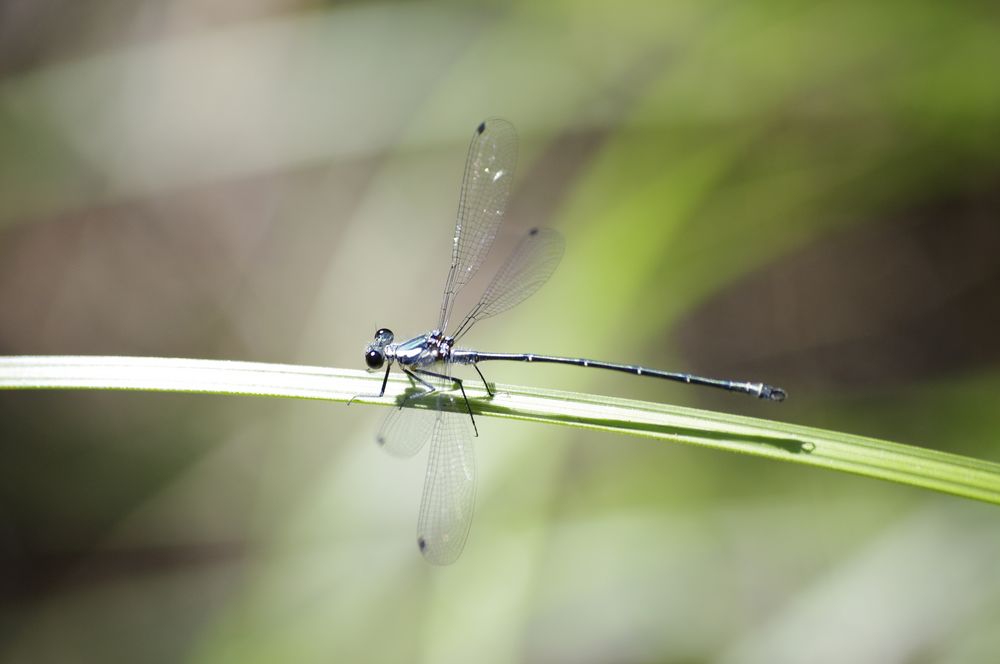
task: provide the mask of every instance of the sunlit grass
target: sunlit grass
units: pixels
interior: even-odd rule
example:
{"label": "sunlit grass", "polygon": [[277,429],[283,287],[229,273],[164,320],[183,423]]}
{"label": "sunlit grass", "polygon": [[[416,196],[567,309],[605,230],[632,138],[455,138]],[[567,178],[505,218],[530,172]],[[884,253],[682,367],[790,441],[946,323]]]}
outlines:
{"label": "sunlit grass", "polygon": [[[495,385],[495,396],[490,398],[481,387],[466,387],[474,414],[608,431],[689,444],[838,470],[1000,504],[1000,464],[943,452],[842,433],[764,420],[655,403],[505,385]],[[139,390],[281,397],[392,406],[412,387],[403,377],[392,377],[383,396],[376,396],[382,381],[381,373],[304,366],[169,358],[61,356],[24,356],[0,358],[0,389],[72,389]],[[455,408],[462,411],[465,405],[455,401]],[[416,399],[415,407],[425,406]]]}

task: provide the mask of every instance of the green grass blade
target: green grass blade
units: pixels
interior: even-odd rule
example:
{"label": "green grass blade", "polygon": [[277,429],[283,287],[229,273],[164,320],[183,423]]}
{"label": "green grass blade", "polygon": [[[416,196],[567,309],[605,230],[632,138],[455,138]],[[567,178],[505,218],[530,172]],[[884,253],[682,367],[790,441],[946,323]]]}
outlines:
{"label": "green grass blade", "polygon": [[[475,414],[603,430],[690,444],[833,469],[1000,504],[1000,464],[927,449],[831,431],[669,405],[539,389],[497,385],[494,399],[469,383],[467,390]],[[78,356],[0,356],[0,389],[75,389],[142,390],[302,398],[344,402],[358,395],[373,395],[380,390],[382,373],[292,365],[168,358]],[[393,405],[412,388],[404,377],[391,377],[384,396],[359,396],[353,403]],[[416,399],[415,407],[425,407],[429,404]]]}

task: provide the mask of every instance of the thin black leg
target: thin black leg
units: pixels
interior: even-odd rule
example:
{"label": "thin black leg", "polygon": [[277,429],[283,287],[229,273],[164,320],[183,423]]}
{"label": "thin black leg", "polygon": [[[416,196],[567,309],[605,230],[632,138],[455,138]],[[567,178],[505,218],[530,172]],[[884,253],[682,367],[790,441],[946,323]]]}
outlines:
{"label": "thin black leg", "polygon": [[400,404],[399,408],[402,409],[408,401],[412,399],[426,396],[438,390],[437,388],[430,383],[422,379],[409,369],[405,367],[401,367],[403,371],[407,376],[415,388],[417,383],[418,383],[424,387],[425,391],[408,395],[403,398]]}
{"label": "thin black leg", "polygon": [[377,395],[356,395],[352,397],[347,403],[348,407],[356,399],[363,397],[377,397],[381,398],[384,394],[386,389],[388,379],[391,368],[391,364],[386,366],[386,371],[382,383],[380,393]]}
{"label": "thin black leg", "polygon": [[391,367],[391,363],[387,368],[383,379],[380,391],[379,396],[380,397],[384,396],[384,393],[386,388],[389,375]]}
{"label": "thin black leg", "polygon": [[[422,369],[418,369],[414,372],[453,382],[461,391],[469,416],[472,421],[476,437],[478,437],[478,429],[471,409],[471,405],[464,389],[463,381],[457,378]],[[426,382],[418,378],[422,383],[427,384]],[[436,391],[436,387],[431,389]]]}
{"label": "thin black leg", "polygon": [[476,364],[472,364],[473,367],[477,372],[483,383],[488,395],[490,398],[494,397],[494,394],[486,380]]}

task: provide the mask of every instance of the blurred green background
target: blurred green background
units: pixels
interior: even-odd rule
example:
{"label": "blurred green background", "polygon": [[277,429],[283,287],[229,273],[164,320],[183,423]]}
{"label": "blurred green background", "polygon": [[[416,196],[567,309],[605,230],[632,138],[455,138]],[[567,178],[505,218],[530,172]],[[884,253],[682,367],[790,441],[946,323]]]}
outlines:
{"label": "blurred green background", "polygon": [[[435,322],[466,148],[474,126],[489,115],[511,119],[521,134],[521,158],[511,205],[494,253],[502,256],[530,225],[554,225],[567,237],[567,256],[552,282],[516,311],[478,327],[466,342],[484,349],[576,355],[777,384],[791,394],[783,405],[568,367],[489,366],[490,380],[677,403],[820,426],[996,460],[1000,457],[1000,10],[989,2],[774,2],[324,3],[305,0],[86,2],[0,2],[0,354],[124,354],[236,359],[361,368],[363,348],[378,325],[414,335]],[[464,556],[448,569],[425,565],[413,542],[425,458],[400,463],[372,444],[383,409],[310,402],[180,395],[35,392],[0,394],[0,660],[7,662],[315,662],[349,661],[506,662],[986,662],[1000,657],[1000,511],[992,506],[827,471],[623,437],[496,420],[480,421],[478,510]]]}

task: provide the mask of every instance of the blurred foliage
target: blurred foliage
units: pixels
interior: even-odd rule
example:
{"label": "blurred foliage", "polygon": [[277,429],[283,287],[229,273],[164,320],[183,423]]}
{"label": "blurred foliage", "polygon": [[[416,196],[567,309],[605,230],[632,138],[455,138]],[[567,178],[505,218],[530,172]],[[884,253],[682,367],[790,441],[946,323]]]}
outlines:
{"label": "blurred foliage", "polygon": [[[1000,13],[992,2],[624,2],[327,4],[292,0],[135,2],[41,0],[0,3],[0,354],[141,354],[361,366],[361,349],[377,325],[417,333],[434,320],[467,138],[483,116],[506,116],[522,133],[520,172],[498,254],[528,225],[557,225],[569,242],[561,271],[533,300],[468,339],[482,348],[589,356],[771,382],[791,393],[780,407],[621,377],[555,368],[497,367],[488,378],[739,411],[996,459],[1000,350],[1000,85]],[[1000,530],[992,507],[822,471],[616,437],[490,421],[478,442],[481,481],[476,521],[463,559],[448,569],[428,569],[412,541],[423,468],[382,457],[371,441],[379,411],[182,395],[0,394],[0,657],[5,661],[872,661],[993,662],[1000,653]]]}

